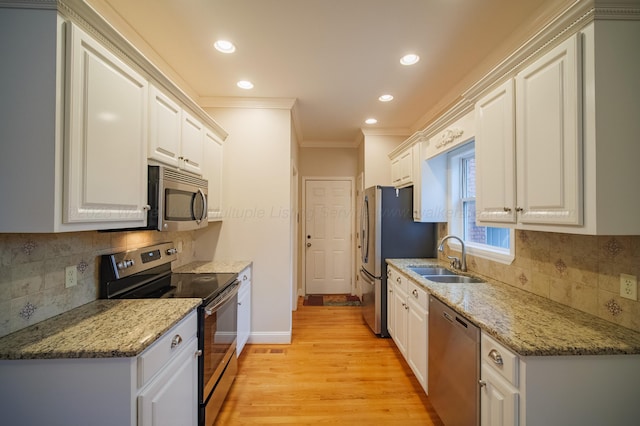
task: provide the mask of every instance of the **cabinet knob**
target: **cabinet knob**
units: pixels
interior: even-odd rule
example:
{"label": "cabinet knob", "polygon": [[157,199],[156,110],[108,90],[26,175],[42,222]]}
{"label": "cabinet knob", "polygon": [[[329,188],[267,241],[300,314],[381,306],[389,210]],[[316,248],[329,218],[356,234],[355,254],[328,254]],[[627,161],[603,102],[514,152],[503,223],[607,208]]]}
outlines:
{"label": "cabinet knob", "polygon": [[396,280],[398,283],[401,283],[401,278],[399,277],[397,277]]}
{"label": "cabinet knob", "polygon": [[516,212],[522,212],[523,210],[524,209],[520,207],[516,207]]}
{"label": "cabinet knob", "polygon": [[194,355],[195,357],[199,357],[202,356],[202,352],[203,354],[202,350],[197,350]]}
{"label": "cabinet knob", "polygon": [[175,335],[171,342],[171,349],[173,349],[182,343],[182,337],[178,334],[176,335]]}
{"label": "cabinet knob", "polygon": [[244,281],[246,281],[248,279],[247,275],[244,275],[242,279]]}
{"label": "cabinet knob", "polygon": [[508,207],[504,207],[503,210],[504,208],[504,212],[511,212],[512,209]]}
{"label": "cabinet knob", "polygon": [[500,354],[496,349],[492,349],[489,353],[488,355],[493,361],[496,365],[503,365],[503,360]]}
{"label": "cabinet knob", "polygon": [[417,298],[418,298],[418,293],[416,289],[413,289],[412,291],[412,295]]}
{"label": "cabinet knob", "polygon": [[487,385],[487,383],[483,380],[479,380],[479,384],[481,388],[486,387]]}

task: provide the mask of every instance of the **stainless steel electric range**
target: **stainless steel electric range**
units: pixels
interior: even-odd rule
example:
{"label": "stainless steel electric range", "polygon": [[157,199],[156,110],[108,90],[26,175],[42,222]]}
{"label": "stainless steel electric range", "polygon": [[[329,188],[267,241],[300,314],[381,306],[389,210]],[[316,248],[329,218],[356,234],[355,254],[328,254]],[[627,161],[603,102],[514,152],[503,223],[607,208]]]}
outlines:
{"label": "stainless steel electric range", "polygon": [[201,298],[203,302],[198,309],[198,348],[200,352],[198,363],[198,414],[199,426],[212,425],[236,375],[237,369],[236,343],[237,331],[237,295],[240,283],[235,273],[173,273],[171,267],[171,262],[177,258],[177,250],[172,243],[162,243],[151,246],[102,256],[100,270],[100,297],[110,299],[153,298]]}

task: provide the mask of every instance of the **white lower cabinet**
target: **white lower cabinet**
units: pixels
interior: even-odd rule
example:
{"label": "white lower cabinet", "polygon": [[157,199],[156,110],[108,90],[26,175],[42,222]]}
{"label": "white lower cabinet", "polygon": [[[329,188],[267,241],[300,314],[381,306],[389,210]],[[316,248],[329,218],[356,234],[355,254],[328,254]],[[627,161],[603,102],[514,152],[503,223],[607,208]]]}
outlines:
{"label": "white lower cabinet", "polygon": [[394,268],[388,266],[388,291],[389,297],[387,302],[388,316],[388,329],[392,338],[424,390],[428,391],[427,381],[428,349],[428,296],[427,292],[407,278],[402,275]]}
{"label": "white lower cabinet", "polygon": [[428,300],[427,293],[415,284],[409,281],[409,291],[407,297],[407,361],[424,390],[428,392],[427,386],[428,340]]}
{"label": "white lower cabinet", "polygon": [[515,426],[519,424],[519,391],[517,387],[519,378],[518,374],[518,357],[493,339],[483,333],[481,339],[481,353],[480,357],[481,367],[481,389],[480,393],[481,415],[481,426]]}
{"label": "white lower cabinet", "polygon": [[198,397],[197,311],[194,310],[136,357],[83,358],[9,360],[0,360],[0,407],[2,411],[2,424],[19,425],[54,425],[131,426],[142,425],[197,426]]}
{"label": "white lower cabinet", "polygon": [[237,349],[236,349],[238,358],[239,357],[250,336],[251,324],[251,284],[252,268],[249,266],[239,273],[238,277],[240,281],[240,288],[238,294],[238,306]]}
{"label": "white lower cabinet", "polygon": [[194,354],[197,350],[197,338],[192,338],[186,345],[181,354],[175,357],[150,384],[141,391],[138,397],[138,426],[160,426],[197,425],[197,359]]}
{"label": "white lower cabinet", "polygon": [[640,382],[640,355],[601,355],[519,356],[482,331],[481,344],[481,426],[584,425],[635,425],[640,417],[640,407],[637,403],[640,393],[638,386]]}

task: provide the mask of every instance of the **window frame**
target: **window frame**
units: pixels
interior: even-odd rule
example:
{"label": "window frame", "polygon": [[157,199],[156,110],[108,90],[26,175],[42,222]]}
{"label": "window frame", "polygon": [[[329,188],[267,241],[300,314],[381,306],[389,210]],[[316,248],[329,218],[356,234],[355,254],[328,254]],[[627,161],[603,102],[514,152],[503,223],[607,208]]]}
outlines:
{"label": "window frame", "polygon": [[[467,197],[463,198],[462,193],[464,175],[463,162],[462,160],[471,156],[475,156],[475,141],[471,141],[447,153],[448,186],[447,197],[447,201],[449,209],[452,213],[448,222],[449,234],[464,237],[464,205],[463,201],[468,201],[472,198]],[[515,257],[515,230],[509,226],[509,249],[504,249],[484,244],[465,241],[465,245],[466,253],[475,256],[505,264],[511,264]],[[461,245],[456,239],[450,239],[446,242],[453,251],[461,252]],[[482,224],[478,226],[488,226]]]}

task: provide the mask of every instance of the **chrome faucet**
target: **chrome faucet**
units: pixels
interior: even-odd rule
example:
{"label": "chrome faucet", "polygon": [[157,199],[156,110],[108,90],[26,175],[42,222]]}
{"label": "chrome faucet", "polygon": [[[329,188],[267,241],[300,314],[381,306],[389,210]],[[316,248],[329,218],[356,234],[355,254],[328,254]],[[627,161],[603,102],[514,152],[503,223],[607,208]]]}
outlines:
{"label": "chrome faucet", "polygon": [[467,272],[466,257],[465,247],[464,243],[462,239],[454,235],[446,235],[441,241],[438,247],[438,252],[443,252],[444,248],[444,242],[449,239],[453,238],[459,241],[461,245],[461,260],[454,256],[447,256],[447,258],[452,259],[451,265],[454,269],[458,269],[463,272]]}

